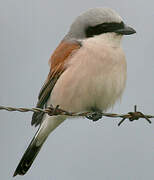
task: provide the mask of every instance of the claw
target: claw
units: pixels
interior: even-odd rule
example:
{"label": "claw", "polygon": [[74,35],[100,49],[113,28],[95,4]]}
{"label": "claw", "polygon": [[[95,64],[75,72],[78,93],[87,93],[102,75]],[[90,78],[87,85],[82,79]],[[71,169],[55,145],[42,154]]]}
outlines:
{"label": "claw", "polygon": [[100,112],[92,112],[94,113],[90,113],[89,115],[86,115],[86,118],[91,119],[89,120],[97,121],[102,118],[102,113]]}

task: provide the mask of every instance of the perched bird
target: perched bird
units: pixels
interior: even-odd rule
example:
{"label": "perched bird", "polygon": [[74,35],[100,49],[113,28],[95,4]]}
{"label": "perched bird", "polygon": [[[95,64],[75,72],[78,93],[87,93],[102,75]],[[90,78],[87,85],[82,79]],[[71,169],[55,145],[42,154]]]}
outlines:
{"label": "perched bird", "polygon": [[[124,90],[126,82],[126,65],[125,56],[121,46],[121,40],[123,35],[127,35],[134,34],[136,31],[124,23],[122,18],[113,10],[109,8],[92,8],[78,16],[72,24],[69,31],[54,52],[49,61],[50,67],[50,71],[46,80],[39,94],[37,106],[39,108],[43,108],[52,105],[55,107],[59,105],[61,109],[72,112],[79,112],[90,111],[96,113],[103,112],[114,105],[116,101],[120,98]],[[47,114],[41,113],[34,113],[33,115],[31,124],[36,126],[39,125],[39,129],[32,140],[15,171],[13,176],[20,175],[24,175],[29,169],[49,134],[68,117],[60,115],[51,117]],[[101,116],[93,119],[98,120]]]}

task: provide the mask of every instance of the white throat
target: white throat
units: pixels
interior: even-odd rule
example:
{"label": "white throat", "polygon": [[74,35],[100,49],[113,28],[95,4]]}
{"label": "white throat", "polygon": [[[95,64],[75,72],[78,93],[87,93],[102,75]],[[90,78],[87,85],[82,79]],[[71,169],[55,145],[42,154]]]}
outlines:
{"label": "white throat", "polygon": [[104,43],[109,45],[113,47],[120,47],[121,45],[122,35],[118,35],[115,33],[103,33],[105,34],[98,35],[91,38],[88,38],[95,41],[99,41],[101,44],[101,41],[104,45]]}

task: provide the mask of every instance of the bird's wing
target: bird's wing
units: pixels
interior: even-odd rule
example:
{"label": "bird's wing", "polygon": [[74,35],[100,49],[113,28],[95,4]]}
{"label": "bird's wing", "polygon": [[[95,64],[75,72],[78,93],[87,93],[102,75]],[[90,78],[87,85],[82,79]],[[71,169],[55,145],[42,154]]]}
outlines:
{"label": "bird's wing", "polygon": [[[47,101],[57,81],[61,75],[66,69],[67,68],[66,65],[67,60],[81,47],[81,43],[77,41],[71,41],[65,42],[67,41],[62,41],[56,49],[50,59],[49,58],[50,71],[46,80],[43,86],[40,91],[38,98],[38,101],[36,107],[41,108],[43,108]],[[36,126],[41,123],[44,113],[33,113],[31,124]]]}

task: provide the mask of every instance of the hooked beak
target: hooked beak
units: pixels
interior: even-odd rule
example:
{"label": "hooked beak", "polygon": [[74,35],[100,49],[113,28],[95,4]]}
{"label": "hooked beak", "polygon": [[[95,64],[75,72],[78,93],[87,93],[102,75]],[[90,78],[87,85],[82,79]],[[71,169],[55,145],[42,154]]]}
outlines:
{"label": "hooked beak", "polygon": [[124,25],[124,27],[115,31],[115,33],[122,35],[130,35],[136,33],[136,31],[132,28],[126,25]]}

